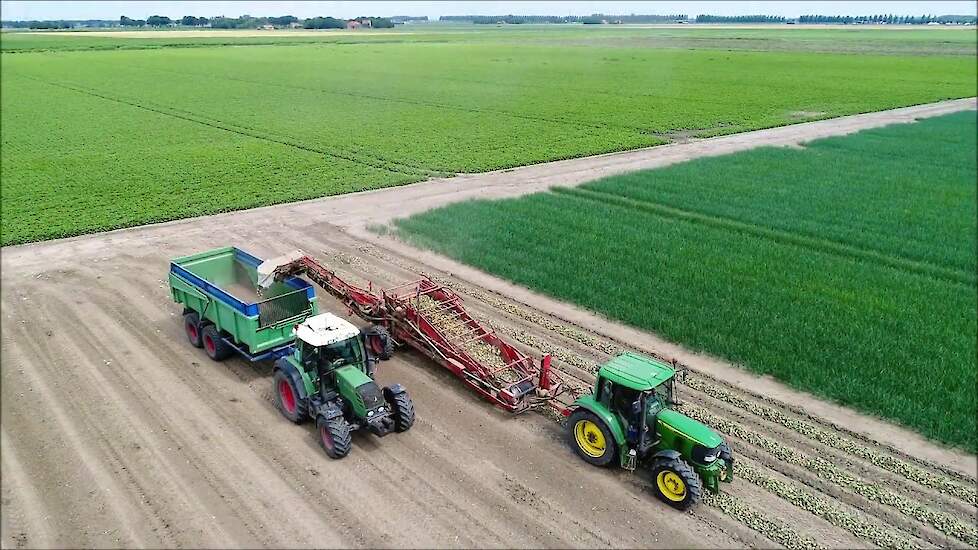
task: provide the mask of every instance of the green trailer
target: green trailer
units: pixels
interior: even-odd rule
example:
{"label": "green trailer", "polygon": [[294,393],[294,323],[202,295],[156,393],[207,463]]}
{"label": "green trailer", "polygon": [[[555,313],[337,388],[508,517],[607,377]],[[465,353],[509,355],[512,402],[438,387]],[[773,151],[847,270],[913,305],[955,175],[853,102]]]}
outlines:
{"label": "green trailer", "polygon": [[235,247],[226,247],[175,259],[170,264],[169,281],[173,300],[183,306],[183,320],[187,338],[194,347],[203,348],[211,360],[220,361],[236,352],[250,361],[274,360],[272,387],[276,405],[285,418],[295,423],[315,419],[323,450],[332,458],[342,458],[350,452],[353,432],[363,429],[380,436],[410,429],[415,419],[414,405],[405,388],[399,384],[381,388],[374,381],[374,364],[390,355],[384,352],[393,345],[383,327],[374,326],[362,329],[331,313],[319,313],[315,291],[310,283],[293,275],[259,281],[259,267],[266,262]]}
{"label": "green trailer", "polygon": [[311,284],[301,279],[293,277],[275,283],[258,295],[256,290],[258,277],[257,270],[262,260],[235,247],[225,247],[175,259],[170,264],[169,282],[173,299],[184,306],[184,326],[191,343],[198,347],[203,347],[211,358],[220,360],[236,352],[251,361],[275,359],[291,353],[294,342],[293,328],[318,312],[316,293]]}

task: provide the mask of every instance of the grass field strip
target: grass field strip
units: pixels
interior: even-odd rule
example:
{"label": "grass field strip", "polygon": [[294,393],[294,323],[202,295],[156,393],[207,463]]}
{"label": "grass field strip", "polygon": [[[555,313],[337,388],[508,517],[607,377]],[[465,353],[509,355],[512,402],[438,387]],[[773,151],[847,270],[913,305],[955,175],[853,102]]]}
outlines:
{"label": "grass field strip", "polygon": [[[683,363],[676,363],[692,372],[681,382],[696,390],[796,432],[803,436],[864,459],[881,468],[924,486],[939,490],[971,505],[978,505],[978,495],[974,479],[923,461],[898,449],[814,416],[791,405],[722,382]],[[433,276],[433,279],[457,292],[470,296],[495,308],[612,357],[628,350],[624,343],[600,341],[571,326],[557,322],[546,316],[539,314],[523,303],[518,305],[449,278]],[[416,273],[417,268],[371,246],[360,246],[359,251]],[[555,358],[593,374],[597,371],[598,365],[574,354],[562,353],[563,357],[554,354]],[[671,358],[652,351],[642,351],[670,363]],[[858,441],[885,448],[889,453],[880,453]],[[810,421],[800,420],[783,413],[779,408],[788,410]],[[550,346],[549,350],[538,348],[547,353],[560,351],[556,346]],[[366,269],[366,264],[358,262],[358,269]],[[751,399],[740,397],[737,393],[747,394]]]}
{"label": "grass field strip", "polygon": [[[686,413],[769,454],[775,458],[800,466],[839,487],[872,501],[891,507],[911,520],[924,522],[947,534],[972,545],[978,534],[948,514],[923,507],[903,496],[859,480],[821,458],[808,457],[765,436],[750,431],[735,423],[724,420],[699,407],[693,406]],[[683,382],[693,389],[793,430],[804,436],[865,459],[883,469],[903,476],[910,481],[947,493],[969,503],[974,494],[970,489],[895,458],[877,453],[846,438],[782,414],[770,407],[750,402],[721,387],[698,378],[701,374],[687,375]],[[904,534],[891,530],[879,529],[872,521],[855,516],[836,506],[827,506],[824,500],[807,491],[794,487],[748,467],[738,466],[743,478],[853,534],[883,547],[910,548],[917,545]],[[438,282],[496,308],[607,354],[623,351],[612,345],[601,344],[577,330],[462,284],[437,277]],[[543,342],[520,330],[489,323],[523,344],[553,355],[556,359],[593,375],[598,365],[566,349]],[[359,249],[409,271],[414,267],[391,256],[362,245]],[[755,521],[749,513],[733,505],[723,510],[749,525]],[[356,257],[332,254],[345,263],[352,264],[360,271],[375,271]],[[590,389],[585,383],[581,388]],[[740,437],[747,432],[749,437]]]}
{"label": "grass field strip", "polygon": [[72,84],[47,81],[39,78],[27,76],[29,79],[75,92],[118,103],[237,134],[283,145],[306,151],[333,157],[400,174],[416,177],[420,180],[426,177],[443,176],[447,174],[413,166],[371,155],[366,158],[359,153],[354,153],[333,149],[326,149],[307,145],[289,137],[275,136],[271,133],[229,123],[167,106],[154,105],[146,100],[135,101],[112,96],[100,91]]}
{"label": "grass field strip", "polygon": [[551,192],[605,203],[626,208],[638,209],[652,214],[739,232],[770,239],[779,243],[793,245],[803,249],[812,249],[840,256],[884,265],[905,271],[971,287],[978,281],[977,274],[902,257],[894,256],[881,252],[806,234],[780,230],[734,219],[669,206],[648,201],[642,201],[609,193],[587,189],[566,187],[553,187]]}
{"label": "grass field strip", "polygon": [[445,110],[481,114],[497,115],[535,122],[553,123],[588,129],[628,130],[644,134],[653,134],[648,128],[588,121],[559,117],[543,117],[492,108],[480,109],[426,100],[380,95],[296,85],[264,80],[186,71],[169,70],[144,65],[123,67],[123,69],[144,72],[149,71],[165,74],[172,74],[185,77],[213,79],[218,81],[227,80],[263,86],[307,91],[324,94],[428,107]]}

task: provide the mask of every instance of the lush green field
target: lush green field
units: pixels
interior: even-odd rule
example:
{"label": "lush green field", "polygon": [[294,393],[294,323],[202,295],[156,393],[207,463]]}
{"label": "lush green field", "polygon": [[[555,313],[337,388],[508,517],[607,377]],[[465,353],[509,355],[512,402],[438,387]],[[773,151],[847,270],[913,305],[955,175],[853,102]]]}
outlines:
{"label": "lush green field", "polygon": [[952,28],[806,27],[771,26],[763,29],[737,26],[642,26],[586,27],[578,25],[513,25],[500,27],[459,24],[407,25],[396,29],[369,31],[297,31],[266,36],[262,33],[219,30],[188,37],[179,31],[75,32],[7,32],[0,34],[0,47],[7,52],[52,51],[205,47],[223,45],[344,44],[398,42],[465,42],[579,44],[595,46],[630,46],[691,49],[872,53],[906,55],[975,55],[976,33],[974,28]]}
{"label": "lush green field", "polygon": [[804,390],[905,424],[928,436],[975,451],[976,441],[976,200],[976,116],[974,111],[813,142],[803,150],[766,148],[600,180],[575,189],[563,189],[513,200],[465,202],[398,221],[398,231],[404,238],[520,284],[657,333],[670,340],[732,360]]}
{"label": "lush green field", "polygon": [[[677,137],[716,135],[976,94],[974,48],[969,55],[924,55],[928,50],[974,45],[973,31],[799,31],[743,29],[518,29],[449,28],[431,32],[326,33],[309,37],[127,38],[4,33],[0,98],[3,113],[0,176],[3,245],[418,181],[436,174],[489,170],[665,143]],[[786,48],[794,35],[798,44],[837,44],[886,49],[886,53],[858,55]],[[750,47],[730,52],[721,45],[746,40]],[[258,40],[276,45],[220,46]],[[95,51],[76,51],[80,44],[94,44]]]}

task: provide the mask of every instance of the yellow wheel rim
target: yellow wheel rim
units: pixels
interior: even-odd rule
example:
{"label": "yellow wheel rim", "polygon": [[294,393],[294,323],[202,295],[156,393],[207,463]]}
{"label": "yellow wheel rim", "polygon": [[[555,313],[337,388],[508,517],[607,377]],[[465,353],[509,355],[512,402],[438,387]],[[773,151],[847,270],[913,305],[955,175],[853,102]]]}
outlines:
{"label": "yellow wheel rim", "polygon": [[600,458],[606,453],[606,443],[604,435],[599,426],[590,420],[580,420],[575,425],[575,437],[578,447],[586,454],[594,458]]}
{"label": "yellow wheel rim", "polygon": [[660,492],[671,501],[678,502],[682,501],[686,496],[687,491],[685,483],[679,475],[672,471],[667,470],[660,472],[657,476],[657,484]]}

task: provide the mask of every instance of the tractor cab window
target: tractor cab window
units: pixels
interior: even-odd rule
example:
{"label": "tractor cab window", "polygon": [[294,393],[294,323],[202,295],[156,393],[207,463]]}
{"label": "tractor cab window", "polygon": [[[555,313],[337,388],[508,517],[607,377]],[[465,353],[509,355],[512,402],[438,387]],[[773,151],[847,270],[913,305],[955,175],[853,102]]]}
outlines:
{"label": "tractor cab window", "polygon": [[612,406],[613,410],[617,411],[626,416],[632,414],[633,403],[639,399],[640,392],[623,386],[618,385],[614,387],[612,398]]}
{"label": "tractor cab window", "polygon": [[355,365],[362,362],[362,349],[357,338],[352,338],[324,346],[316,347],[306,344],[303,350],[303,363],[310,367],[319,367],[325,369],[332,369],[351,364]]}
{"label": "tractor cab window", "polygon": [[674,379],[669,379],[668,381],[654,388],[655,398],[665,407],[673,403],[674,403],[673,389]]}

